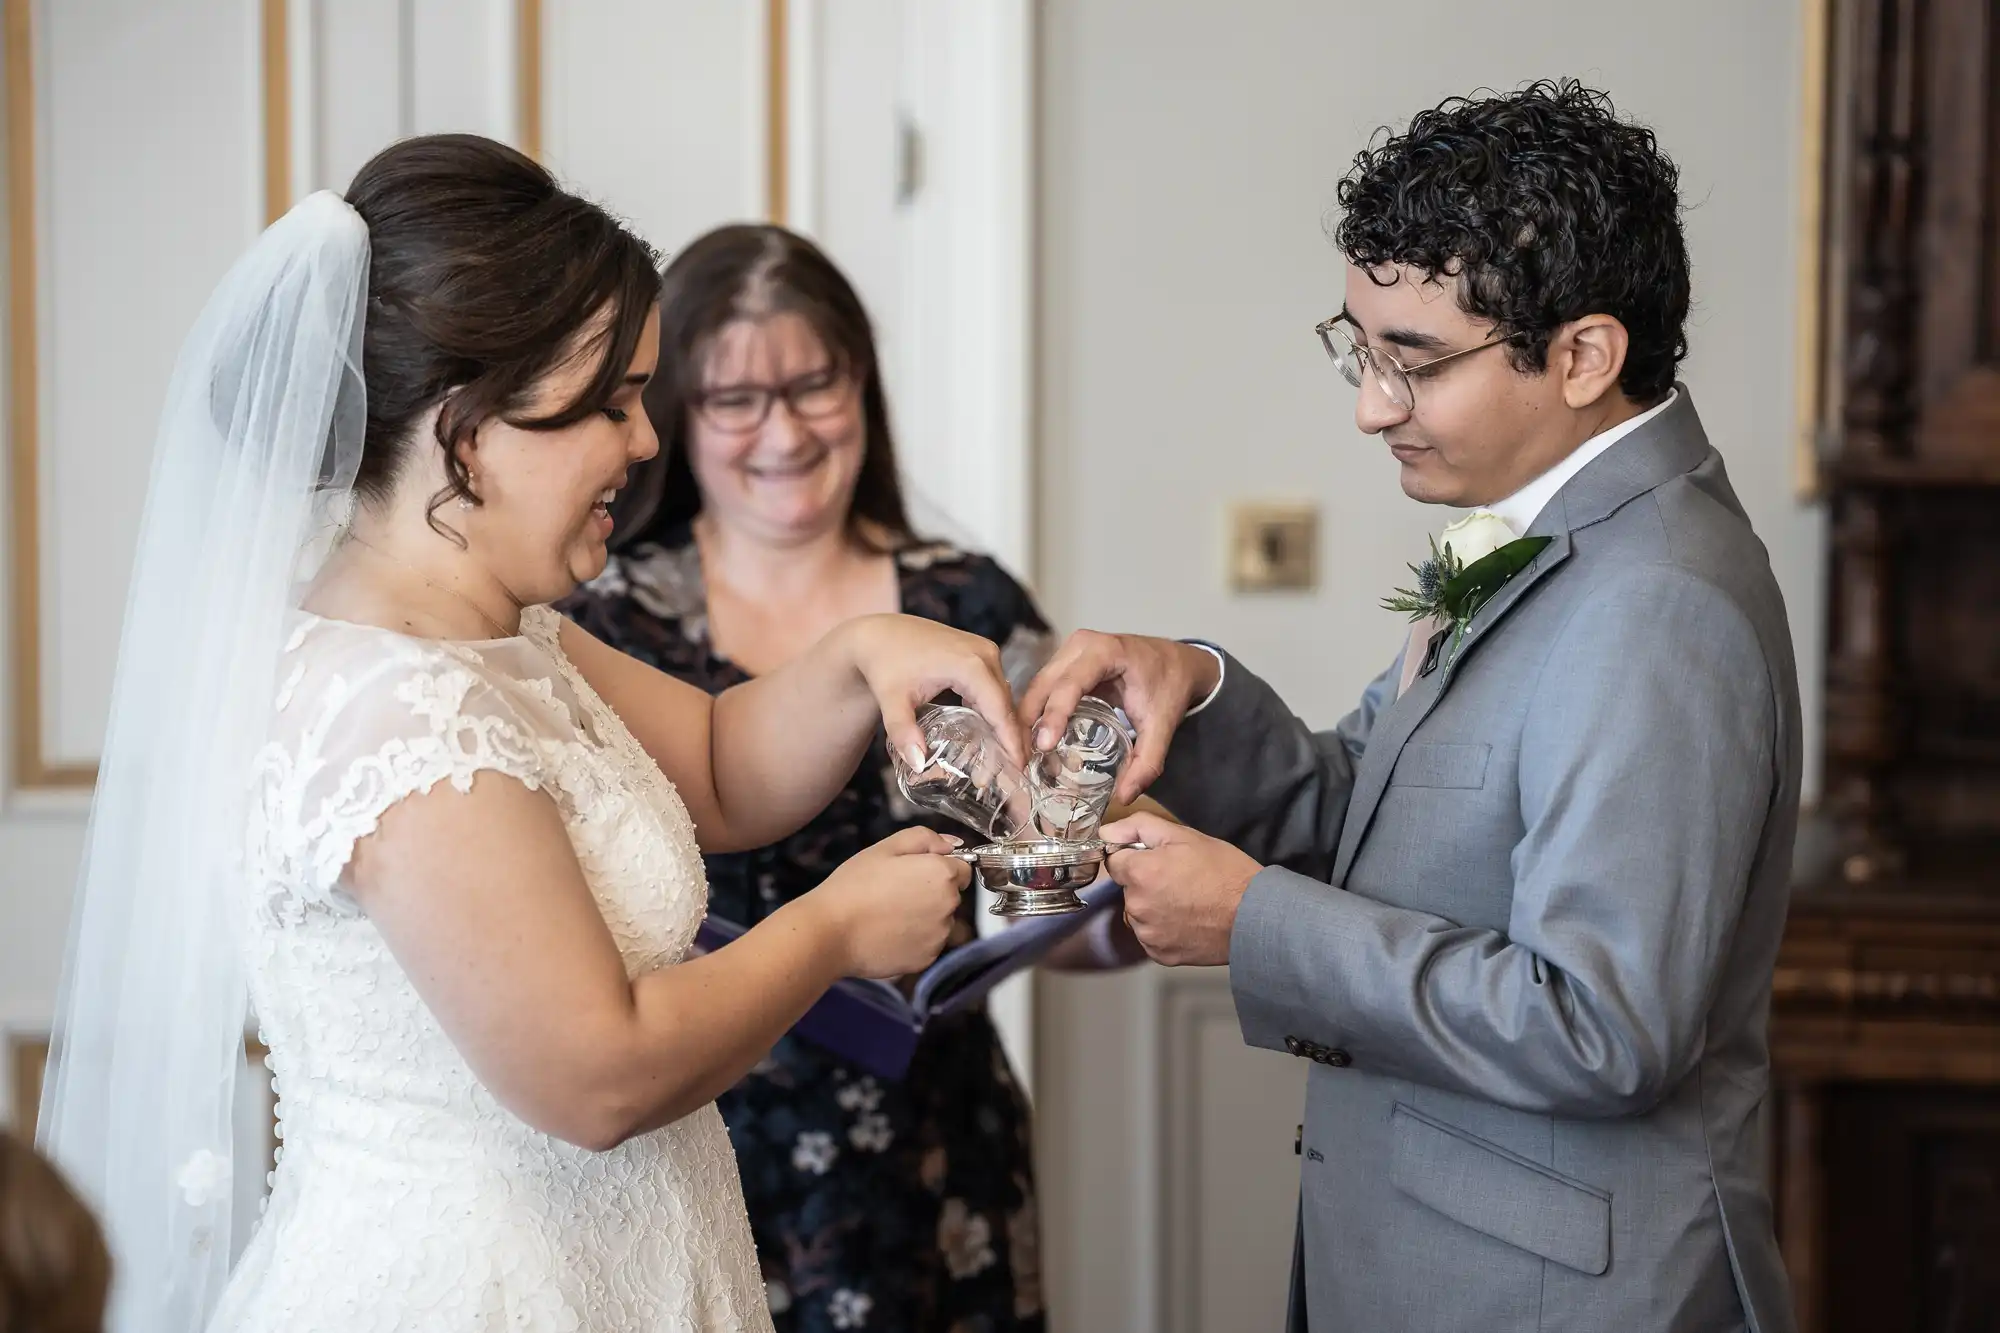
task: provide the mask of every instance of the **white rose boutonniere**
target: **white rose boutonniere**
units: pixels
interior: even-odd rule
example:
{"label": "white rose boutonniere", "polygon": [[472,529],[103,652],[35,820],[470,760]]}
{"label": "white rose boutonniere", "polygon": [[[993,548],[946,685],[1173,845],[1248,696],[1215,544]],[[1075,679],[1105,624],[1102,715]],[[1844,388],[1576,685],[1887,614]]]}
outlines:
{"label": "white rose boutonniere", "polygon": [[1513,531],[1500,516],[1488,510],[1476,510],[1444,528],[1437,543],[1440,548],[1449,549],[1461,564],[1469,566],[1515,540]]}
{"label": "white rose boutonniere", "polygon": [[[1407,614],[1413,623],[1434,617],[1450,634],[1449,647],[1442,657],[1447,663],[1458,648],[1479,610],[1511,579],[1528,567],[1553,538],[1543,537],[1515,538],[1503,519],[1490,511],[1478,510],[1448,526],[1440,536],[1431,540],[1431,558],[1409,568],[1418,577],[1415,589],[1401,588],[1383,602],[1384,608]],[[1427,673],[1437,657],[1437,639],[1419,675]]]}

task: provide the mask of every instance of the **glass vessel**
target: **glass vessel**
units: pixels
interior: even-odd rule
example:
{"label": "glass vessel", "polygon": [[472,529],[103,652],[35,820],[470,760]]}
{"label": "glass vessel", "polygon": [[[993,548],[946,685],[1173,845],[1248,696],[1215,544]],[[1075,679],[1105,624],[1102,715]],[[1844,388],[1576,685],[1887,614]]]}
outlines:
{"label": "glass vessel", "polygon": [[904,797],[919,807],[951,818],[995,841],[1008,841],[1024,833],[1031,825],[1031,803],[1023,773],[1005,751],[996,733],[976,711],[963,706],[929,705],[918,711],[917,719],[927,750],[923,767],[913,768],[900,753],[893,755],[897,784]]}
{"label": "glass vessel", "polygon": [[1134,736],[1122,713],[1098,698],[1084,697],[1053,748],[1034,756],[1025,771],[1011,761],[991,727],[972,708],[931,704],[917,713],[927,752],[922,766],[912,766],[899,754],[892,756],[898,788],[913,805],[954,819],[990,839],[988,844],[954,853],[975,866],[981,885],[996,896],[990,911],[1004,917],[1059,915],[1083,908],[1078,892],[1098,878],[1110,849],[1096,836],[1117,778],[1131,751]]}
{"label": "glass vessel", "polygon": [[1116,780],[1132,750],[1135,737],[1123,713],[1097,697],[1084,696],[1053,747],[1034,756],[1026,771],[1035,831],[1042,837],[1069,842],[1092,840],[1109,806]]}

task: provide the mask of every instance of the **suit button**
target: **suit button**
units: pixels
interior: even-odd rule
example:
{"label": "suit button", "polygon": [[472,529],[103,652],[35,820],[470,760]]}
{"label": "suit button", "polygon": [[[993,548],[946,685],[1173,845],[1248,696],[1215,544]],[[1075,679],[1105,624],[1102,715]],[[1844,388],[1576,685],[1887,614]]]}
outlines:
{"label": "suit button", "polygon": [[1331,1067],[1338,1068],[1348,1067],[1351,1063],[1351,1056],[1343,1050],[1333,1049],[1326,1052],[1324,1062]]}
{"label": "suit button", "polygon": [[1294,1036],[1285,1036],[1284,1045],[1287,1052],[1294,1056],[1301,1056],[1305,1054],[1305,1044],[1298,1038]]}

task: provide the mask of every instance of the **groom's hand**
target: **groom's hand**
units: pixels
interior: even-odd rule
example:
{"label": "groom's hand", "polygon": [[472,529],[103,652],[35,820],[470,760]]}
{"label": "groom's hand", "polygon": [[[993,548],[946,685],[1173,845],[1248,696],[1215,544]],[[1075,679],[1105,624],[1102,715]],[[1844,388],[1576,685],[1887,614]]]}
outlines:
{"label": "groom's hand", "polygon": [[1103,827],[1101,835],[1108,842],[1143,842],[1147,849],[1113,853],[1107,865],[1111,876],[1124,887],[1125,918],[1137,939],[1154,961],[1171,966],[1218,965],[1228,963],[1230,942],[1238,908],[1251,880],[1263,867],[1236,847],[1161,818],[1142,812]]}
{"label": "groom's hand", "polygon": [[1134,801],[1162,773],[1169,744],[1186,711],[1213,692],[1221,670],[1214,655],[1200,648],[1166,639],[1080,630],[1073,633],[1023,693],[1017,710],[1037,751],[1052,748],[1081,698],[1088,693],[1122,708],[1137,732],[1134,752],[1121,773],[1113,798],[1118,804]]}

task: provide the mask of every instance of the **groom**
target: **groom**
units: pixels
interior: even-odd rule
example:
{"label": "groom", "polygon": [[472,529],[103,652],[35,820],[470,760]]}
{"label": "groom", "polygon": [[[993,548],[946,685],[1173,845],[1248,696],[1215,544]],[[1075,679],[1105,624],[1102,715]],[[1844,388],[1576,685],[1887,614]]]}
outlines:
{"label": "groom", "polygon": [[1150,846],[1113,858],[1135,934],[1163,964],[1227,964],[1244,1039],[1312,1062],[1300,1148],[1302,1181],[1290,1327],[1329,1330],[1789,1331],[1793,1324],[1764,1175],[1768,997],[1785,911],[1801,769],[1799,700],[1785,609],[1765,556],[1676,371],[1690,295],[1675,168],[1646,129],[1618,120],[1604,96],[1567,83],[1437,107],[1361,155],[1339,192],[1346,305],[1321,331],[1337,369],[1358,388],[1357,425],[1388,445],[1412,499],[1479,511],[1401,605],[1415,620],[1407,647],[1332,732],[1315,733],[1241,663],[1205,646],[1079,632],[1022,699],[1030,720],[1063,718],[1083,691],[1119,699],[1142,737],[1120,798],[1161,774],[1152,792],[1192,829],[1140,815],[1105,830]]}

